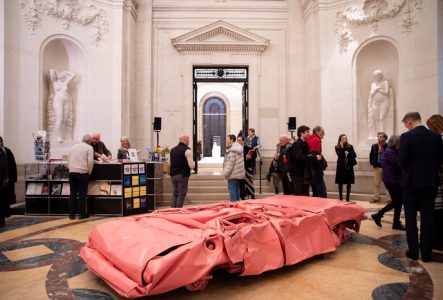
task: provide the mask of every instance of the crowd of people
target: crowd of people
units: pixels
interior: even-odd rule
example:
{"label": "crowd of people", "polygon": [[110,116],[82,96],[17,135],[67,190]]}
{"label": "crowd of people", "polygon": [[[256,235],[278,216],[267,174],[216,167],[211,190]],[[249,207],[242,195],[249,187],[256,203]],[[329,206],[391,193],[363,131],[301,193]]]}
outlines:
{"label": "crowd of people", "polygon": [[[385,132],[377,132],[377,142],[371,146],[369,161],[374,171],[374,196],[371,202],[379,202],[381,182],[383,182],[392,200],[371,217],[377,226],[382,227],[382,219],[387,211],[394,209],[393,229],[406,231],[408,246],[406,256],[417,261],[420,253],[423,261],[431,261],[432,248],[443,249],[443,116],[437,114],[430,117],[426,123],[428,128],[422,125],[420,114],[416,112],[409,112],[401,119],[408,131],[399,136],[393,135],[389,137]],[[270,164],[267,179],[273,181],[276,195],[280,192],[279,185],[283,187],[283,194],[309,196],[312,189],[312,196],[327,198],[327,190],[324,179],[324,171],[328,165],[322,154],[322,141],[326,131],[320,126],[314,127],[312,135],[309,127],[302,125],[296,129],[296,138],[281,134],[272,160]],[[254,129],[250,128],[246,136],[230,134],[226,137],[226,151],[224,158],[222,173],[228,183],[229,196],[231,201],[250,198],[255,199],[253,179],[257,159],[261,145]],[[69,179],[70,187],[69,218],[74,220],[78,205],[80,219],[87,218],[86,201],[88,180],[95,160],[104,161],[112,160],[112,155],[100,138],[100,133],[96,132],[91,135],[87,134],[83,137],[82,142],[73,146],[69,154]],[[171,207],[183,207],[188,189],[188,181],[195,164],[189,144],[189,136],[181,133],[178,145],[171,149],[170,158],[170,172],[173,189]],[[357,163],[357,155],[346,134],[340,134],[334,148],[337,155],[335,182],[338,186],[338,199],[350,201],[351,185],[355,183],[354,167]],[[12,151],[4,146],[0,136],[0,227],[5,226],[5,219],[11,216],[10,204],[15,203],[15,183],[17,179],[16,163]],[[130,144],[128,137],[122,137],[117,159],[128,159]],[[406,225],[400,221],[402,206],[404,206]],[[417,226],[417,212],[420,212],[420,239]],[[344,185],[347,193],[343,196]]]}

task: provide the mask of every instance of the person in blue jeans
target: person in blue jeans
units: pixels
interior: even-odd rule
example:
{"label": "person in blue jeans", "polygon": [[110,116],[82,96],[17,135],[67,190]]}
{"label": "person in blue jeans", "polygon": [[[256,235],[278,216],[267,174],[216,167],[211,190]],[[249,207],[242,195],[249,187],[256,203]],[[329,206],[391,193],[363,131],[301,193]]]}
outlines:
{"label": "person in blue jeans", "polygon": [[226,139],[226,152],[224,158],[223,166],[223,170],[222,174],[228,182],[228,188],[230,196],[230,201],[238,201],[240,198],[240,180],[245,178],[245,173],[244,161],[243,152],[243,148],[240,144],[236,142],[236,138],[234,134],[229,134]]}

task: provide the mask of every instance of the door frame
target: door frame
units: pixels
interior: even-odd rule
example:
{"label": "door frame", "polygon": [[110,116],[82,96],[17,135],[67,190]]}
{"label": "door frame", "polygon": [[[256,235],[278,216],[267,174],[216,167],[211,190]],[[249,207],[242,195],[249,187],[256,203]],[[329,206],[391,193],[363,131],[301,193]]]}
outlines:
{"label": "door frame", "polygon": [[248,83],[249,79],[249,70],[248,66],[193,66],[193,141],[193,157],[196,164],[195,168],[195,172],[198,173],[197,145],[198,129],[198,101],[197,97],[198,93],[198,82],[213,82],[217,83],[230,82],[243,82],[244,84],[242,90],[242,135],[246,135],[249,123]]}

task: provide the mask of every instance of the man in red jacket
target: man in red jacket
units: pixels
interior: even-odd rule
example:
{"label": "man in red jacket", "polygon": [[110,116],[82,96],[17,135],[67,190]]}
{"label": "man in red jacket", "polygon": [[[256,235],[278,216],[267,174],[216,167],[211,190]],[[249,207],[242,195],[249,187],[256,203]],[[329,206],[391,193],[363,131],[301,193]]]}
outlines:
{"label": "man in red jacket", "polygon": [[[311,186],[314,197],[318,197],[327,198],[327,191],[326,186],[324,180],[324,174],[323,170],[326,169],[327,165],[323,155],[321,161],[316,161],[317,166],[316,171],[312,176],[311,181]],[[320,126],[316,126],[313,130],[313,134],[309,136],[307,141],[309,148],[309,154],[315,154],[322,155],[322,148],[322,140],[325,134],[324,129]]]}

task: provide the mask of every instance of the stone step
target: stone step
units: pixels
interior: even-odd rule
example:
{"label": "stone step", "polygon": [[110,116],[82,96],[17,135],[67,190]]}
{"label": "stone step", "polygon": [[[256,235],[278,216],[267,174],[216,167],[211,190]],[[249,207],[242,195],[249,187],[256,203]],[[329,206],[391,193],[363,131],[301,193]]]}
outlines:
{"label": "stone step", "polygon": [[[211,204],[216,203],[222,201],[229,201],[229,193],[209,193],[205,194],[199,193],[188,193],[187,195],[185,205],[198,205]],[[156,202],[157,206],[168,206],[170,202],[172,195],[171,193],[163,193],[163,196],[161,200]],[[274,195],[273,193],[264,193],[260,194],[256,193],[255,196],[258,200],[259,199],[267,197]]]}
{"label": "stone step", "polygon": [[[221,186],[193,186],[189,185],[188,190],[188,194],[191,193],[200,193],[204,194],[209,193],[224,193],[228,191],[227,185],[225,182],[225,185]],[[273,192],[275,189],[271,186],[262,186],[262,192]],[[258,185],[254,187],[257,194],[259,191],[259,186]]]}

